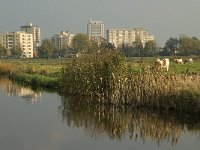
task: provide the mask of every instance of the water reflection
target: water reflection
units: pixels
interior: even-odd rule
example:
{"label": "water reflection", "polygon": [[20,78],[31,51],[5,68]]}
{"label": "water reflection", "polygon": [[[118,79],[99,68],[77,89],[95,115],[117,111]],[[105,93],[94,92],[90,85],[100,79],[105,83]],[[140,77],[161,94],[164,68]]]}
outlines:
{"label": "water reflection", "polygon": [[200,138],[200,119],[198,116],[194,117],[173,113],[156,112],[151,110],[139,109],[133,109],[126,107],[120,107],[120,108],[109,106],[105,106],[99,105],[95,107],[89,104],[85,104],[86,101],[80,99],[75,97],[61,97],[61,104],[59,110],[62,115],[63,121],[67,123],[70,126],[83,127],[92,137],[96,137],[100,135],[105,134],[111,139],[117,139],[121,140],[128,135],[130,139],[136,140],[141,140],[145,143],[145,139],[150,138],[159,144],[165,141],[169,142],[173,145],[176,145],[181,134],[182,133],[188,132]]}
{"label": "water reflection", "polygon": [[[168,113],[150,110],[140,109],[132,109],[128,107],[114,107],[107,105],[93,105],[87,103],[86,99],[82,98],[72,97],[67,97],[61,96],[60,104],[58,110],[63,121],[65,123],[70,127],[71,126],[79,127],[84,129],[88,135],[95,138],[101,136],[108,136],[112,140],[122,140],[128,137],[130,140],[139,141],[149,141],[149,138],[156,142],[159,146],[160,143],[168,142],[172,144],[170,145],[175,145],[179,142],[181,135],[186,133],[192,136],[197,136],[195,137],[200,138],[200,120],[199,116],[190,116],[181,114],[173,113]],[[41,98],[41,92],[34,92],[27,88],[22,87],[14,84],[6,79],[0,78],[0,88],[9,96],[19,96],[31,103],[38,102]],[[57,121],[53,119],[53,123],[50,124],[57,123]],[[51,119],[53,113],[48,113],[48,115],[51,114],[50,117]],[[47,118],[42,118],[37,124],[43,120]],[[57,107],[55,107],[56,111],[57,113]],[[53,110],[48,108],[51,112]],[[37,116],[43,116],[42,114]]]}
{"label": "water reflection", "polygon": [[41,97],[41,92],[35,92],[33,91],[29,88],[23,87],[13,83],[10,81],[4,78],[0,78],[0,87],[3,91],[8,97],[13,96],[17,96],[21,97],[25,100],[29,102],[34,103],[38,101],[40,101]]}

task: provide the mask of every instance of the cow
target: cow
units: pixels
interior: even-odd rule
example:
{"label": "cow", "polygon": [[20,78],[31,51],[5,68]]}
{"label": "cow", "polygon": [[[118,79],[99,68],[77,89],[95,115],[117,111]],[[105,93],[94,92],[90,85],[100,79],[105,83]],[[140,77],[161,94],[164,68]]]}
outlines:
{"label": "cow", "polygon": [[177,59],[174,59],[173,61],[178,64],[183,64],[183,59],[181,58]]}
{"label": "cow", "polygon": [[169,63],[170,63],[168,58],[165,58],[161,60],[162,59],[157,58],[155,62],[156,66],[161,69],[166,68],[166,71],[170,70],[169,69]]}
{"label": "cow", "polygon": [[185,59],[184,64],[187,63],[193,63],[193,58],[188,58],[190,59]]}

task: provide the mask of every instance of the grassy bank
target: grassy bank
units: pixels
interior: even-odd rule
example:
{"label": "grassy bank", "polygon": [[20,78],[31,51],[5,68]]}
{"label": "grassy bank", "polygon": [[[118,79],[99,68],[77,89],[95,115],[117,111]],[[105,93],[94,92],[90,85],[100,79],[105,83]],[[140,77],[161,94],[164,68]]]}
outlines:
{"label": "grassy bank", "polygon": [[0,75],[5,76],[6,76],[12,80],[23,85],[29,86],[33,89],[43,88],[52,90],[56,90],[55,91],[60,89],[59,82],[60,73],[60,69],[63,63],[62,61],[51,60],[41,59],[34,60],[36,59],[30,60],[31,59],[25,60],[21,59],[5,60],[5,59],[0,61]]}
{"label": "grassy bank", "polygon": [[57,91],[55,90],[60,90],[59,79],[58,77],[50,77],[42,75],[36,74],[19,73],[14,73],[10,75],[9,78],[14,81],[23,85],[28,85],[33,89],[41,89],[39,88],[53,90]]}

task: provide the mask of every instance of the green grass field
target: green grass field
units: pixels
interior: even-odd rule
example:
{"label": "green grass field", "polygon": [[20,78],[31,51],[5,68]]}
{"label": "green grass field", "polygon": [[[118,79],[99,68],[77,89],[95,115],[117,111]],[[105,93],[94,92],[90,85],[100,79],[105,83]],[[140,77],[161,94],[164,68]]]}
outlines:
{"label": "green grass field", "polygon": [[[18,71],[20,71],[30,73],[41,74],[51,76],[55,76],[59,73],[61,68],[65,63],[73,61],[72,60],[72,58],[66,58],[64,59],[17,59],[0,59],[0,63],[6,63],[10,64],[9,66]],[[173,63],[175,62],[170,61],[169,73],[186,73],[186,71],[188,71],[194,73],[200,73],[200,58],[196,57],[192,57],[194,58],[194,63],[179,64]],[[132,71],[137,72],[141,69],[142,69],[148,66],[148,65],[153,66],[156,58],[154,57],[146,57],[142,58],[136,57],[130,57],[125,59],[127,65],[131,66]],[[142,63],[137,63],[140,61],[142,61]],[[187,57],[183,58],[186,59],[186,58]],[[170,60],[172,59],[171,57]]]}
{"label": "green grass field", "polygon": [[[188,72],[193,73],[200,73],[200,58],[196,57],[192,57],[194,59],[194,62],[192,63],[181,64],[177,64],[172,61],[173,58],[169,58],[170,60],[169,74],[170,73],[184,73]],[[148,66],[149,65],[153,67],[154,65],[155,59],[157,58],[153,57],[148,57],[140,58],[132,57],[130,58],[126,58],[126,61],[127,65],[130,65],[133,71],[137,72],[138,71],[142,68],[144,68]],[[184,59],[191,58],[191,57],[190,57],[179,57]],[[142,62],[143,63],[138,63],[138,62]]]}

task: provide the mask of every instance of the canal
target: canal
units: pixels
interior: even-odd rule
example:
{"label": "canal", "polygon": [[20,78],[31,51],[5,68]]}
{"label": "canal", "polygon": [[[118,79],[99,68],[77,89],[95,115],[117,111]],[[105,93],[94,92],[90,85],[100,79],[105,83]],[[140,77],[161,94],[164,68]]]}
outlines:
{"label": "canal", "polygon": [[200,117],[191,118],[190,116],[182,116],[174,114],[161,113],[148,110],[133,110],[126,108],[120,108],[105,106],[93,106],[84,104],[84,100],[79,100],[79,98],[59,96],[59,94],[42,91],[33,91],[29,88],[15,84],[4,78],[0,78],[0,150],[67,150],[65,149],[73,150],[128,150],[171,150],[169,149],[178,150],[188,149],[197,150],[200,146]]}

